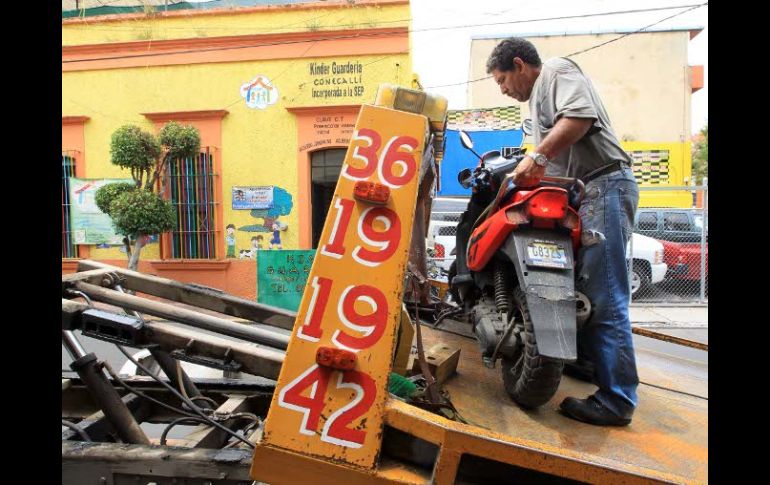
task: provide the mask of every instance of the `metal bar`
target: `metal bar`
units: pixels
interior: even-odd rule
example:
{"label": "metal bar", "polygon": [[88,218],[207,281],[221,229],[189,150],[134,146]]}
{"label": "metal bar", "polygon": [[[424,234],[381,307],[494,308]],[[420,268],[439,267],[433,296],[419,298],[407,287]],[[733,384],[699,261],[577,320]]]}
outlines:
{"label": "metal bar", "polygon": [[[178,362],[173,358],[164,350],[155,348],[151,348],[150,353],[166,375],[173,387],[180,390],[180,384],[178,376],[181,374],[181,383],[184,387],[184,391],[189,398],[200,397],[202,394],[190,379],[188,375],[181,369],[177,369]],[[194,400],[195,404],[201,408],[210,409],[214,409],[206,400]]]}
{"label": "metal bar", "polygon": [[238,338],[251,342],[263,344],[284,350],[287,348],[290,336],[233,322],[228,320],[177,307],[171,305],[134,296],[79,281],[75,286],[96,300],[179,322],[184,324]]}
{"label": "metal bar", "polygon": [[101,410],[110,421],[123,441],[134,444],[150,444],[149,440],[140,427],[135,418],[112,385],[105,377],[93,352],[77,359],[70,364],[71,369],[77,372]]}
{"label": "metal bar", "polygon": [[86,351],[72,331],[66,330],[62,330],[62,340],[65,347],[68,352],[73,360],[76,360],[85,356],[86,355]]}
{"label": "metal bar", "polygon": [[632,326],[632,333],[660,340],[701,350],[708,351],[708,344],[691,340],[673,336],[653,331],[646,328],[643,328]]}
{"label": "metal bar", "polygon": [[[203,483],[208,480],[220,485],[232,485],[254,482],[249,476],[252,454],[251,450],[229,449],[225,450],[199,449],[194,450],[170,447],[131,445],[115,443],[84,443],[62,442],[62,483],[115,483],[115,476],[120,475],[120,479],[128,481],[136,477],[137,482],[146,483],[157,477],[159,483],[168,483],[172,477],[178,480],[192,479],[196,483]],[[100,482],[103,476],[106,480]]]}
{"label": "metal bar", "polygon": [[[174,387],[181,389],[191,398],[201,396],[200,392],[195,386],[184,371],[179,367],[177,363],[166,351],[155,348],[151,348],[150,353],[166,375]],[[127,294],[120,284],[114,284],[116,290],[123,294]],[[144,323],[146,323],[141,313],[134,311],[130,311]],[[208,402],[202,401],[200,407],[207,409],[213,409]]]}
{"label": "metal bar", "polygon": [[169,175],[171,194],[171,199],[176,211],[176,230],[172,231],[172,252],[171,254],[172,258],[177,258],[180,252],[178,244],[178,231],[181,226],[181,217],[178,204],[178,187],[176,163],[174,160],[169,163],[170,177]]}
{"label": "metal bar", "polygon": [[289,330],[293,329],[296,316],[296,312],[258,303],[231,295],[226,293],[185,284],[173,280],[129,270],[90,260],[81,260],[78,264],[78,271],[93,270],[113,271],[126,278],[124,286],[128,289],[174,301],[211,310],[235,317],[241,318]]}
{"label": "metal bar", "polygon": [[218,359],[222,359],[228,356],[241,365],[240,371],[274,380],[278,377],[285,353],[275,349],[257,347],[246,343],[228,340],[177,326],[169,323],[151,321],[145,323],[153,342],[168,352],[178,349],[184,349],[188,354]]}
{"label": "metal bar", "polygon": [[[221,448],[230,436],[220,429],[206,425],[199,425],[194,430],[179,441],[182,447],[186,441],[187,446],[197,448]],[[228,396],[228,400],[218,407],[215,413],[219,414],[245,412],[249,411],[249,403],[248,396],[244,395],[235,395],[233,396]],[[239,419],[231,419],[224,422],[223,425],[229,428]]]}
{"label": "metal bar", "polygon": [[98,267],[90,268],[85,271],[80,271],[73,273],[62,275],[62,284],[64,288],[69,284],[78,281],[100,282],[101,278],[105,275],[113,271],[109,265],[104,265],[104,267]]}
{"label": "metal bar", "polygon": [[201,156],[203,163],[203,184],[205,196],[204,211],[204,215],[206,226],[206,230],[207,232],[205,237],[206,243],[206,253],[208,258],[213,258],[211,237],[212,233],[212,228],[209,211],[209,203],[210,199],[209,194],[211,185],[209,182],[209,149],[207,146],[206,149]]}
{"label": "metal bar", "polygon": [[707,186],[704,189],[702,216],[701,238],[700,265],[700,302],[704,302],[705,298],[706,272],[706,214],[708,199],[708,191]]}
{"label": "metal bar", "polygon": [[194,258],[195,256],[193,251],[192,240],[190,236],[190,232],[192,228],[191,199],[192,199],[190,179],[190,169],[188,159],[183,159],[184,175],[185,213],[186,223],[184,240],[188,258]]}
{"label": "metal bar", "polygon": [[[94,441],[99,441],[106,440],[109,433],[114,433],[115,431],[109,420],[101,410],[81,420],[78,423]],[[130,392],[121,399],[138,421],[143,421],[150,416],[152,408],[148,401]],[[62,440],[72,440],[79,441],[80,436],[73,430],[69,430],[62,431]]]}

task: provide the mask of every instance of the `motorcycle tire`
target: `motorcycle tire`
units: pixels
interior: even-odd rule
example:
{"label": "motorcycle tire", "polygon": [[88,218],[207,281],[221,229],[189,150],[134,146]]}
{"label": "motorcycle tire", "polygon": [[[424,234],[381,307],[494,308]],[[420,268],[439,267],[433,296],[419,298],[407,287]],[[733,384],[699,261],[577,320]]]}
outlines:
{"label": "motorcycle tire", "polygon": [[525,408],[535,408],[544,404],[552,398],[558,389],[563,369],[563,363],[543,357],[539,355],[533,326],[531,320],[524,292],[517,286],[513,292],[513,303],[517,313],[515,325],[520,325],[519,338],[523,341],[518,347],[513,358],[502,357],[502,374],[505,390],[516,403]]}

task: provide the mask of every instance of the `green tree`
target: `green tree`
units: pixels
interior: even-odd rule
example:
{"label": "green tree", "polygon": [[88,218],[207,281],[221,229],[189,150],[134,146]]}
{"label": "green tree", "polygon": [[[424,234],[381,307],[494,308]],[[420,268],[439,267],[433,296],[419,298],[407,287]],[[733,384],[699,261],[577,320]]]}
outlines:
{"label": "green tree", "polygon": [[693,176],[698,185],[702,184],[703,178],[708,176],[708,122],[700,131],[701,137],[692,147],[692,160]]}
{"label": "green tree", "polygon": [[128,269],[137,270],[141,250],[145,243],[145,237],[173,230],[176,222],[176,214],[170,202],[162,197],[163,176],[170,161],[197,155],[200,149],[200,136],[198,130],[191,126],[184,126],[171,121],[163,127],[157,137],[133,125],[124,125],[114,132],[111,139],[111,163],[130,171],[134,184],[120,183],[106,185],[97,190],[96,203],[100,210],[109,215],[118,233],[124,235],[124,242],[129,260]]}

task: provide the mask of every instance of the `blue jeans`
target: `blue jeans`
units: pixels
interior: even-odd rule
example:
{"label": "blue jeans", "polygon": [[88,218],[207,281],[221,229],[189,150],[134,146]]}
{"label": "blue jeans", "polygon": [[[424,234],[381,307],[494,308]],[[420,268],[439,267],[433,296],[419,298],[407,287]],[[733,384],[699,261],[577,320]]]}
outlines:
{"label": "blue jeans", "polygon": [[626,247],[633,231],[633,221],[639,198],[638,187],[631,169],[625,168],[619,171],[598,177],[587,184],[584,198],[579,209],[582,225],[581,247],[578,253],[576,286],[592,303],[593,313],[590,319],[577,334],[578,358],[592,361],[595,371],[595,382],[599,388],[593,396],[614,413],[623,418],[630,418],[637,404],[636,388],[639,382],[636,366],[628,307],[630,294],[626,256]]}

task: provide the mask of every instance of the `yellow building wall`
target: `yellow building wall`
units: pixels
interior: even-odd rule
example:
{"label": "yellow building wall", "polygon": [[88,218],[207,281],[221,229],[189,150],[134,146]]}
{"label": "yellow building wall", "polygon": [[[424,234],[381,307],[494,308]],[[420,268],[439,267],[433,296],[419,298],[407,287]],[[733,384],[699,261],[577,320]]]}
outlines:
{"label": "yellow building wall", "polygon": [[[236,228],[262,222],[250,216],[250,210],[232,210],[231,186],[279,186],[292,195],[293,208],[290,214],[279,218],[289,226],[281,235],[284,249],[298,249],[297,124],[295,116],[287,108],[368,103],[374,101],[377,86],[384,82],[410,84],[412,76],[411,56],[406,53],[394,55],[348,56],[337,58],[308,58],[188,65],[142,67],[88,71],[64,72],[62,82],[62,115],[86,115],[91,119],[85,124],[86,178],[113,178],[130,177],[129,173],[110,163],[109,147],[111,134],[123,124],[134,124],[153,132],[153,123],[140,113],[148,113],[226,109],[229,113],[222,120],[221,154],[223,165],[221,176],[224,215],[220,228],[232,223]],[[269,11],[255,14],[211,15],[178,19],[133,20],[129,22],[110,22],[88,26],[63,24],[62,45],[72,45],[134,40],[145,38],[160,39],[275,32],[313,30],[323,27],[345,28],[350,26],[375,27],[380,23],[388,27],[395,26],[392,20],[409,19],[409,4],[334,9]],[[360,62],[364,67],[360,78],[365,92],[360,98],[313,98],[309,63],[314,62]],[[279,91],[279,102],[264,109],[249,109],[240,94],[240,86],[258,75],[266,76]],[[262,233],[266,247],[271,233],[244,232],[236,230],[236,249],[249,249],[251,237]],[[124,259],[125,255],[116,248],[102,249],[91,246],[90,257],[94,259]],[[159,258],[159,244],[150,244],[143,253],[143,259]]]}
{"label": "yellow building wall", "polygon": [[[679,186],[689,185],[691,177],[691,142],[678,143],[621,142],[622,148],[632,157],[634,173],[640,188],[639,207],[668,207],[689,208],[693,206],[692,192],[688,190],[645,190],[646,187]],[[534,150],[534,146],[530,143],[522,145],[530,152]]]}
{"label": "yellow building wall", "polygon": [[63,22],[62,27],[62,46],[145,40],[162,40],[295,32],[313,32],[325,30],[359,29],[408,25],[411,17],[408,1],[375,3],[370,0],[351,5],[347,4],[318,3],[284,7],[277,5],[266,8],[227,9],[203,11],[178,11],[176,16],[167,15],[147,16],[125,15],[108,22],[100,21],[100,17],[89,17],[87,23]]}

